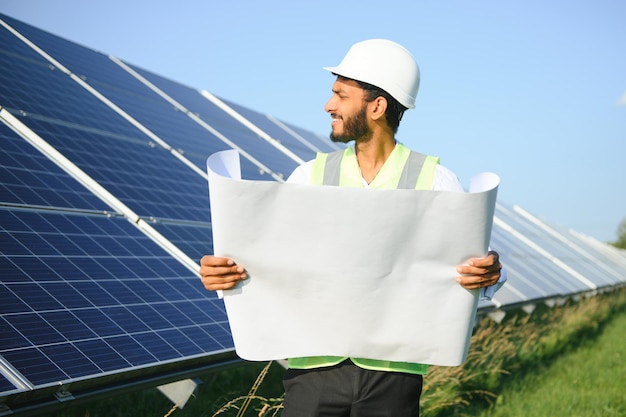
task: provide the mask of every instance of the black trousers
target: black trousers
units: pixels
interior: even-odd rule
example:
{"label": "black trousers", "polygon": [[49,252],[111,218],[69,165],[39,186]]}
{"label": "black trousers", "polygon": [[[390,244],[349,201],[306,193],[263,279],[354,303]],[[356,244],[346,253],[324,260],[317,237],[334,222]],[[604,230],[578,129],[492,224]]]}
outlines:
{"label": "black trousers", "polygon": [[284,379],[285,396],[282,417],[419,417],[419,402],[422,389],[423,376],[394,372],[371,371],[357,367],[349,359],[335,366],[307,370],[287,369]]}

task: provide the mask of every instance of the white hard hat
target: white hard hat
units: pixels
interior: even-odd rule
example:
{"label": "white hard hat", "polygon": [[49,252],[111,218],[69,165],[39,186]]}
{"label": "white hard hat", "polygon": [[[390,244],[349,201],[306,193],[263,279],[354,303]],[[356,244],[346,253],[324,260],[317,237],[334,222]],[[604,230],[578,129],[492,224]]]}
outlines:
{"label": "white hard hat", "polygon": [[420,78],[419,67],[410,52],[400,45],[389,40],[381,39],[372,39],[359,42],[352,46],[338,66],[333,67],[322,68],[338,75],[358,81],[369,83],[384,90],[404,106],[408,108],[414,108],[415,100],[419,86]]}

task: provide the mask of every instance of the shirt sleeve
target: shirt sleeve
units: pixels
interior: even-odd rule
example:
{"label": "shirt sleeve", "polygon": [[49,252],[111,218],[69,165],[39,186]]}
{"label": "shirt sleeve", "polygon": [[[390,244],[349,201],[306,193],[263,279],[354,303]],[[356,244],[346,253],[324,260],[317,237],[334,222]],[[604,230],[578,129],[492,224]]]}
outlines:
{"label": "shirt sleeve", "polygon": [[309,184],[314,160],[311,160],[298,166],[291,174],[286,181],[287,183],[300,184]]}
{"label": "shirt sleeve", "polygon": [[452,171],[445,167],[441,165],[436,165],[435,171],[433,179],[433,183],[431,189],[435,191],[446,191],[465,192],[458,178]]}
{"label": "shirt sleeve", "polygon": [[502,286],[507,280],[507,272],[503,265],[501,271],[501,275],[497,283],[491,286],[487,287],[481,288],[480,296],[480,300],[491,300],[495,294]]}

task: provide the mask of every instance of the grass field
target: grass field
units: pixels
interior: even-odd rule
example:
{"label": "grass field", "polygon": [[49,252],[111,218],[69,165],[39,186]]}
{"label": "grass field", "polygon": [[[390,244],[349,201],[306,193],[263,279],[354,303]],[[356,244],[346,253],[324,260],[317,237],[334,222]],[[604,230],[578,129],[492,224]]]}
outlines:
{"label": "grass field", "polygon": [[522,416],[545,417],[611,417],[626,416],[626,312],[623,311],[612,319],[595,339],[585,340],[573,350],[561,355],[548,366],[538,366],[537,369],[528,371],[522,378],[512,380],[499,395],[493,408],[479,415],[479,417],[515,417]]}
{"label": "grass field", "polygon": [[[616,393],[599,384],[585,382],[598,374],[600,365],[604,368],[600,380],[615,382],[619,401],[613,397],[605,408],[623,409],[624,368],[605,362],[610,361],[620,363],[624,358],[624,348],[622,340],[624,333],[622,318],[626,315],[626,289],[579,300],[569,300],[563,305],[549,308],[541,303],[530,316],[520,311],[510,313],[502,323],[496,324],[488,320],[481,321],[475,330],[466,362],[460,367],[443,368],[433,367],[426,378],[421,403],[422,417],[476,417],[489,408],[492,416],[536,416],[549,415],[553,417],[584,415],[620,415],[618,410],[613,414],[577,414],[563,411],[584,401],[589,404],[589,409],[598,410],[596,400]],[[584,369],[577,378],[556,371],[559,364],[575,352],[586,352],[590,356],[566,367],[571,373],[577,369]],[[549,408],[550,402],[556,402],[555,407],[551,412],[544,414],[528,411],[525,407],[537,407],[541,410]],[[540,393],[549,389],[553,392],[544,398],[529,399],[529,391]],[[573,398],[559,400],[559,395],[564,395],[565,387],[571,389]],[[620,351],[612,356],[602,350],[609,345]],[[609,324],[618,322],[617,327],[606,328]],[[550,381],[539,389],[540,381]],[[605,342],[604,337],[612,337],[611,342]],[[521,393],[519,399],[515,400],[517,391]],[[620,376],[613,376],[613,372],[621,372]],[[483,413],[482,417],[491,416]]]}

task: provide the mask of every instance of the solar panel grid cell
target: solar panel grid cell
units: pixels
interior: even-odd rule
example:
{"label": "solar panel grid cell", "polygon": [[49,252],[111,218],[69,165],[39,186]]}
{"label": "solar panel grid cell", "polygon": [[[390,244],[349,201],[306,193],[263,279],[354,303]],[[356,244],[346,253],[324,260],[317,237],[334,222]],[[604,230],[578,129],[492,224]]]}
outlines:
{"label": "solar panel grid cell", "polygon": [[165,340],[177,351],[182,355],[189,356],[201,354],[204,350],[199,346],[191,339],[181,331],[177,329],[169,329],[163,331],[159,333],[161,337]]}
{"label": "solar panel grid cell", "polygon": [[[49,282],[53,282],[63,280],[59,274],[61,270],[56,269],[48,262],[52,259],[56,259],[56,257],[40,257],[33,253],[31,253],[24,256],[17,256],[12,258],[12,260],[19,268],[21,273],[32,279],[45,280]],[[11,278],[10,278],[3,282],[10,282]]]}
{"label": "solar panel grid cell", "polygon": [[108,343],[103,339],[87,339],[75,342],[74,344],[86,357],[90,358],[93,362],[98,364],[99,369],[103,372],[115,371],[121,369],[128,369],[131,365],[127,360]]}
{"label": "solar panel grid cell", "polygon": [[28,311],[32,311],[28,305],[17,296],[14,292],[10,290],[8,283],[4,285],[0,286],[0,299],[3,301],[0,305],[0,314],[10,314]]}
{"label": "solar panel grid cell", "polygon": [[46,282],[42,283],[14,284],[6,284],[7,288],[11,291],[23,302],[33,310],[38,311],[58,310],[64,308],[64,306],[44,289]]}
{"label": "solar panel grid cell", "polygon": [[78,378],[99,373],[102,371],[92,361],[74,346],[70,344],[62,344],[56,345],[41,346],[40,350],[48,359],[58,367],[64,371],[62,372],[72,378]]}

